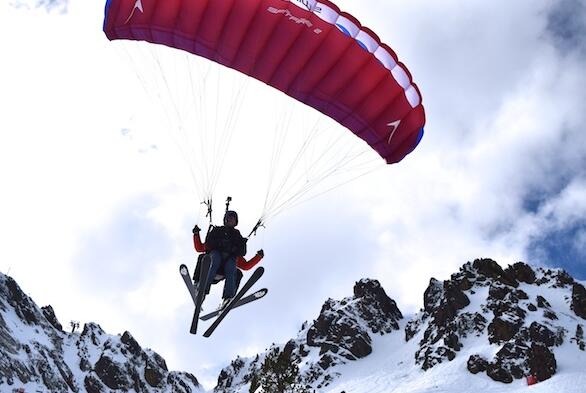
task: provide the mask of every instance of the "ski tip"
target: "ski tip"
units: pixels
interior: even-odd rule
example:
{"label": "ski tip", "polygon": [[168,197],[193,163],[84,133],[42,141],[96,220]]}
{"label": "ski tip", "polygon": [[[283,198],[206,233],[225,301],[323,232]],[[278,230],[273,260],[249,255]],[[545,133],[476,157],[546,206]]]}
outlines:
{"label": "ski tip", "polygon": [[181,275],[188,276],[189,274],[189,272],[187,266],[183,264],[181,264],[179,270]]}
{"label": "ski tip", "polygon": [[257,298],[261,298],[265,296],[267,294],[268,290],[267,289],[263,289],[259,291],[253,295]]}

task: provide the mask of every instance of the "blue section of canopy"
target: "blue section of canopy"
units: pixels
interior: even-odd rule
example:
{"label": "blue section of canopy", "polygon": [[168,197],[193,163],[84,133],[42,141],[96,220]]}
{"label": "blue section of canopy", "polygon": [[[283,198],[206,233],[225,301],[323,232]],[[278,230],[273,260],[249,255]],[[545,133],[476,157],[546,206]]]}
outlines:
{"label": "blue section of canopy", "polygon": [[112,0],[107,0],[105,6],[104,15],[103,30],[105,30],[105,26],[107,18],[108,18],[108,14],[109,10]]}

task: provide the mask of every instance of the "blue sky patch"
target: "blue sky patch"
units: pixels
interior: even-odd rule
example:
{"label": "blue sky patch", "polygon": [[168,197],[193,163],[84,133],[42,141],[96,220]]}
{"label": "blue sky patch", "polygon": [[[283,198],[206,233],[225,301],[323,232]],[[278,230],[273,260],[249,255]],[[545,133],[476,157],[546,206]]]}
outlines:
{"label": "blue sky patch", "polygon": [[549,266],[563,268],[575,278],[581,280],[586,280],[586,219],[567,227],[547,233],[533,240],[529,246],[528,251],[529,261],[537,261]]}
{"label": "blue sky patch", "polygon": [[[541,183],[535,186],[528,188],[524,193],[522,201],[522,209],[525,211],[536,215],[547,202],[561,194],[566,187],[571,183],[576,174],[572,173],[567,173],[565,174],[559,174],[559,177],[548,176],[547,182]],[[560,172],[563,171],[562,165],[560,163]]]}
{"label": "blue sky patch", "polygon": [[554,45],[563,53],[577,51],[586,55],[586,6],[579,0],[562,0],[554,7],[548,16],[547,23],[547,30],[550,34],[553,40]]}

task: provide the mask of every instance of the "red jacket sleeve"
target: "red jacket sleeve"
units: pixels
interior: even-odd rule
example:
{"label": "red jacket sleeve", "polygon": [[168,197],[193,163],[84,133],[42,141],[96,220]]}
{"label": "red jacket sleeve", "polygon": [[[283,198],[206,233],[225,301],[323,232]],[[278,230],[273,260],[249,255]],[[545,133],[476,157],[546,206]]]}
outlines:
{"label": "red jacket sleeve", "polygon": [[201,239],[199,233],[197,233],[193,235],[194,246],[196,251],[199,252],[205,252],[206,250],[205,244],[201,242]]}
{"label": "red jacket sleeve", "polygon": [[243,270],[248,270],[252,268],[261,261],[262,257],[258,254],[255,255],[255,256],[248,261],[243,257],[238,257],[236,261],[237,267]]}

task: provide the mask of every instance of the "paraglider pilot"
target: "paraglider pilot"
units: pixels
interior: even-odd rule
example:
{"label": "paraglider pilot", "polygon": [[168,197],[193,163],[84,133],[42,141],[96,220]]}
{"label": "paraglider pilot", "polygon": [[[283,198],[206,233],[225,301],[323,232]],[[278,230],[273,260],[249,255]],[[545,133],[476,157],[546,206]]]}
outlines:
{"label": "paraglider pilot", "polygon": [[[242,272],[238,269],[248,270],[255,266],[263,258],[264,254],[263,250],[259,250],[255,256],[248,261],[243,257],[246,253],[246,245],[247,239],[242,236],[239,231],[235,228],[238,223],[238,216],[236,212],[232,210],[228,210],[225,214],[224,219],[224,225],[219,227],[215,227],[207,234],[205,243],[201,244],[200,229],[196,224],[193,229],[193,234],[194,244],[196,251],[208,253],[211,259],[211,266],[207,281],[206,294],[208,294],[212,283],[219,282],[223,277],[225,280],[222,301],[220,308],[224,308],[234,296],[242,278]],[[198,281],[201,258],[199,258],[194,276],[194,280]],[[196,281],[195,285],[199,285]]]}

